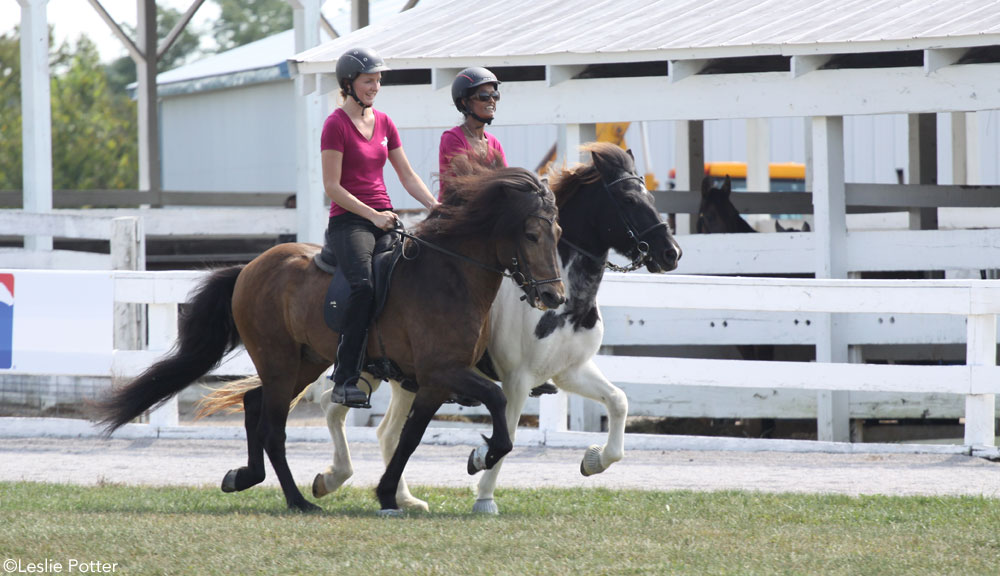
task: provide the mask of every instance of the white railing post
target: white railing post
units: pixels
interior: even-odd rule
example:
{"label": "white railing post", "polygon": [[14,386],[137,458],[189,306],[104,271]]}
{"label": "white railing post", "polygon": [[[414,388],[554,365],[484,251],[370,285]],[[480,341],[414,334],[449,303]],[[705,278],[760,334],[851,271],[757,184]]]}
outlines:
{"label": "white railing post", "polygon": [[[965,424],[964,445],[969,446],[995,446],[995,394],[967,394],[965,405]],[[996,314],[977,314],[968,316],[967,327],[967,352],[966,364],[970,366],[996,366],[997,324]]]}
{"label": "white railing post", "polygon": [[[141,219],[134,217],[121,217],[111,220],[110,250],[113,270],[127,270],[136,271],[145,269],[145,240]],[[141,350],[145,332],[145,324],[142,304],[131,304],[115,303],[115,348],[125,350]]]}
{"label": "white railing post", "polygon": [[[166,351],[176,342],[177,334],[178,305],[174,303],[148,304],[148,321],[149,339],[148,350]],[[175,426],[179,425],[178,399],[176,395],[157,408],[149,412],[149,424],[157,427]]]}
{"label": "white railing post", "polygon": [[568,397],[565,392],[560,391],[556,394],[544,395],[539,398],[539,430],[549,432],[563,432],[567,430],[568,424]]}

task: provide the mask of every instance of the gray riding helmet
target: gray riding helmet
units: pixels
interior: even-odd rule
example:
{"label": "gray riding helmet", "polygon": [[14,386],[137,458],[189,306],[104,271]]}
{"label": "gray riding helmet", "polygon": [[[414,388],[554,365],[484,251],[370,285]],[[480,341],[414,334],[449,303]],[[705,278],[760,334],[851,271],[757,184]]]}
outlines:
{"label": "gray riding helmet", "polygon": [[365,107],[357,98],[353,91],[352,83],[360,74],[381,72],[390,70],[382,58],[375,50],[364,47],[351,48],[338,58],[336,68],[336,74],[340,88],[357,101],[360,106]]}
{"label": "gray riding helmet", "polygon": [[464,115],[469,113],[461,101],[469,95],[470,90],[479,86],[487,84],[495,84],[499,87],[500,83],[495,74],[489,70],[483,67],[470,67],[459,72],[452,84],[451,92],[453,101],[457,109]]}

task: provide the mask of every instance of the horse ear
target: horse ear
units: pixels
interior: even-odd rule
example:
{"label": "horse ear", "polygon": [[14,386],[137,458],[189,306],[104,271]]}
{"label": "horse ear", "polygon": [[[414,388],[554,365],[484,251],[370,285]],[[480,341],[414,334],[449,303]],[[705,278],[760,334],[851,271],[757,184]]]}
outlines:
{"label": "horse ear", "polygon": [[811,230],[811,228],[808,222],[805,222],[803,223],[802,232],[810,232]]}
{"label": "horse ear", "polygon": [[775,231],[778,232],[785,232],[786,230],[785,228],[781,226],[780,221],[775,220]]}
{"label": "horse ear", "polygon": [[731,180],[729,175],[727,173],[722,188],[722,192],[727,199],[731,193]]}
{"label": "horse ear", "polygon": [[635,162],[635,157],[630,147],[626,151],[629,157],[632,159],[633,163]]}

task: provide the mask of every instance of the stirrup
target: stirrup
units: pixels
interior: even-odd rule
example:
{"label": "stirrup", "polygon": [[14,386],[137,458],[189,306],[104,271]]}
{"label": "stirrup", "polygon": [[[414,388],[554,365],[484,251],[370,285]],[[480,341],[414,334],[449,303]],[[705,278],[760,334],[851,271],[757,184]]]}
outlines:
{"label": "stirrup", "polygon": [[532,389],[530,393],[530,397],[539,397],[543,395],[550,394],[556,394],[558,390],[554,384],[550,382],[546,382]]}
{"label": "stirrup", "polygon": [[331,391],[330,400],[332,403],[341,404],[349,408],[371,409],[370,395],[361,390],[356,386],[361,377],[356,377],[348,380],[348,382],[339,384],[335,383]]}

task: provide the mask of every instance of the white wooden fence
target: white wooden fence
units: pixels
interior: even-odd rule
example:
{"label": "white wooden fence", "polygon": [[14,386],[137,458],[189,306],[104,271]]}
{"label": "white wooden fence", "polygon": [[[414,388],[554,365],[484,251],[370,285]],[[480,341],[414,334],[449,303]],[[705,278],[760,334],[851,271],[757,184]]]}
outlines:
{"label": "white wooden fence", "polygon": [[[627,388],[634,413],[648,411],[643,402],[654,401],[661,387],[696,387],[708,389],[746,389],[904,393],[930,393],[965,397],[966,446],[994,446],[995,395],[1000,389],[1000,369],[996,367],[997,315],[1000,311],[1000,282],[977,280],[833,280],[632,275],[608,274],[598,295],[603,309],[626,315],[630,309],[640,315],[655,311],[752,311],[811,315],[813,329],[828,329],[840,314],[918,314],[964,319],[967,324],[967,364],[955,366],[920,366],[702,360],[677,358],[599,356],[597,362],[611,380]],[[149,365],[170,346],[176,332],[176,305],[184,300],[203,272],[114,272],[114,301],[149,305],[149,350],[114,350],[109,372],[120,376],[136,374]],[[217,374],[248,375],[254,370],[244,352],[236,353],[222,365]],[[152,417],[160,425],[176,424],[176,408]],[[544,412],[554,408],[544,401],[539,408],[542,422],[560,422]],[[661,406],[659,412],[669,414],[671,406]],[[50,272],[54,277],[73,272]],[[671,326],[660,328],[665,335]]]}

